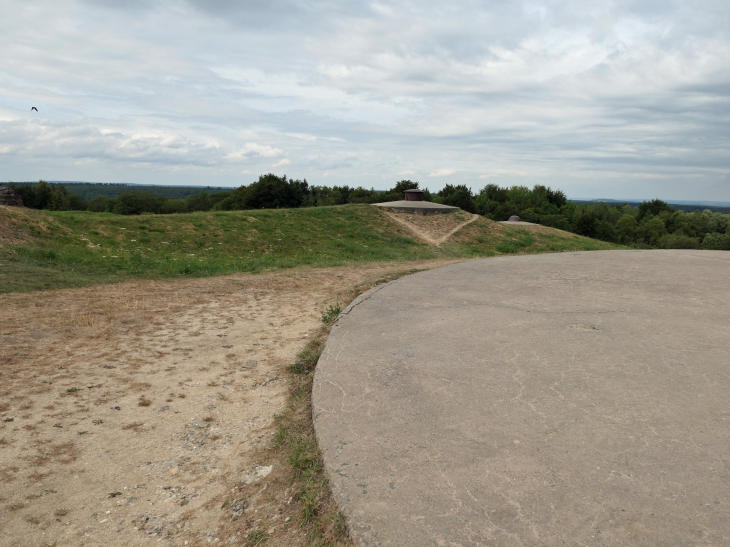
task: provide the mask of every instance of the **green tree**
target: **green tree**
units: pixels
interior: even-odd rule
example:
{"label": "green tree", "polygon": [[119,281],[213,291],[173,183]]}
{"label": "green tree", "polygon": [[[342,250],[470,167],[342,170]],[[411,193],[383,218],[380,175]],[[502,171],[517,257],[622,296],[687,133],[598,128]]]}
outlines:
{"label": "green tree", "polygon": [[633,242],[636,240],[636,232],[638,224],[635,218],[629,214],[624,214],[616,223],[616,233],[619,242],[625,244]]}
{"label": "green tree", "polygon": [[282,178],[270,173],[260,176],[258,181],[248,186],[243,186],[231,192],[231,194],[216,205],[216,209],[231,210],[258,209],[269,208],[273,209],[280,208],[293,208],[300,207],[304,202],[306,195],[309,191],[309,186],[306,180],[302,181],[290,179],[288,181],[285,174]]}
{"label": "green tree", "polygon": [[582,207],[579,211],[575,223],[575,233],[588,237],[595,237],[596,231],[596,227],[598,220],[595,212],[592,207]]}
{"label": "green tree", "polygon": [[640,225],[637,231],[637,234],[641,240],[645,243],[653,247],[657,246],[660,238],[667,233],[665,225],[662,219],[658,217],[654,217]]}
{"label": "green tree", "polygon": [[640,221],[644,219],[648,215],[656,216],[665,211],[673,211],[674,209],[667,203],[659,199],[655,199],[650,201],[645,201],[640,204],[638,208],[638,216],[637,220]]}
{"label": "green tree", "polygon": [[33,186],[33,190],[34,200],[30,207],[38,209],[47,209],[51,201],[53,193],[52,185],[41,179],[37,184]]}
{"label": "green tree", "polygon": [[438,194],[443,204],[461,208],[463,210],[472,213],[477,213],[477,205],[472,193],[471,189],[463,185],[459,185],[455,186],[447,184]]}
{"label": "green tree", "polygon": [[70,210],[70,200],[65,187],[58,185],[51,185],[51,194],[45,208],[51,210],[57,211]]}

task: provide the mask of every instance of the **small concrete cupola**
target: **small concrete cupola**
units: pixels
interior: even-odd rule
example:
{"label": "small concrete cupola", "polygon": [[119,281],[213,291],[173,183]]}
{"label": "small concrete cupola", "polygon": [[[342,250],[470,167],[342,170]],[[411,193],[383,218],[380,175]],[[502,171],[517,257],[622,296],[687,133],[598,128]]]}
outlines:
{"label": "small concrete cupola", "polygon": [[419,189],[410,189],[405,191],[405,201],[424,201],[423,195],[423,191]]}

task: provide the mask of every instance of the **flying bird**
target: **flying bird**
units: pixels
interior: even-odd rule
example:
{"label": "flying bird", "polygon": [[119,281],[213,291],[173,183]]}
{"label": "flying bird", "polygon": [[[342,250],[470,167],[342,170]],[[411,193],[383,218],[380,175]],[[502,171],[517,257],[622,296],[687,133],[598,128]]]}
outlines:
{"label": "flying bird", "polygon": [[38,109],[37,108],[33,106],[31,109],[31,111],[34,111],[38,112]]}

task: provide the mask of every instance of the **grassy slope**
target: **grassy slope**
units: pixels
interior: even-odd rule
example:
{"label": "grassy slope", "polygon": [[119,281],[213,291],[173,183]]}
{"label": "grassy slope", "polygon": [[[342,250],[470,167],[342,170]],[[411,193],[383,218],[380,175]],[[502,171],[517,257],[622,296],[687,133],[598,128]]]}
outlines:
{"label": "grassy slope", "polygon": [[453,254],[459,256],[472,256],[477,257],[510,254],[529,254],[549,252],[584,251],[617,249],[626,248],[619,245],[584,237],[557,229],[540,226],[519,226],[496,223],[484,218],[480,218],[455,234],[442,247]]}
{"label": "grassy slope", "polygon": [[506,254],[618,248],[613,245],[542,227],[546,233],[533,234],[523,230],[503,227],[485,219],[480,219],[462,230],[440,249],[414,240],[404,228],[396,224],[376,208],[366,205],[341,206],[302,209],[196,213],[173,215],[120,216],[103,213],[75,212],[46,212],[0,206],[0,293],[78,286],[137,278],[196,277],[306,265],[329,266],[368,261],[393,261],[418,260],[449,256],[466,257]]}

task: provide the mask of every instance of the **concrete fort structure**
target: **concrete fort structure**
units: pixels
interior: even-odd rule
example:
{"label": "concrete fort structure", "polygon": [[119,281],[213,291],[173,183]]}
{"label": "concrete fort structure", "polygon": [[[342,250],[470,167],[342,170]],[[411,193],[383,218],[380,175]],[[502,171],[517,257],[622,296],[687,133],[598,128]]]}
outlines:
{"label": "concrete fort structure", "polygon": [[335,499],[345,515],[357,547],[522,546],[647,546],[730,545],[730,290],[730,251],[643,250],[561,253],[474,260],[411,275],[376,288],[358,298],[339,316],[316,368],[313,391],[313,410],[316,432]]}
{"label": "concrete fort structure", "polygon": [[375,206],[389,208],[394,210],[419,214],[427,215],[454,212],[460,208],[424,201],[423,198],[423,191],[418,189],[405,190],[404,200],[374,204]]}

